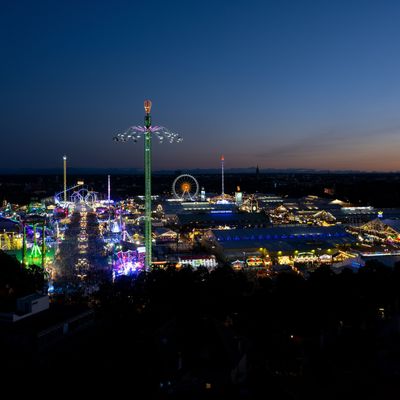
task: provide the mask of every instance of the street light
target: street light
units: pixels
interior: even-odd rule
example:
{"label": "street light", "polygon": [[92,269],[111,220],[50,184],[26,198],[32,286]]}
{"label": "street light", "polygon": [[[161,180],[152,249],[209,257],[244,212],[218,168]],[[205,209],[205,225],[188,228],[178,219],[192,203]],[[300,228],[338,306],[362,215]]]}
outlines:
{"label": "street light", "polygon": [[64,205],[65,205],[67,200],[66,189],[67,184],[66,177],[67,160],[67,156],[65,154],[63,157],[63,180],[64,198]]}
{"label": "street light", "polygon": [[144,137],[144,153],[145,175],[145,246],[146,250],[145,265],[146,271],[152,266],[152,248],[151,225],[151,214],[152,210],[151,201],[151,155],[152,151],[151,142],[152,134],[156,135],[161,144],[165,139],[171,143],[176,142],[181,142],[182,138],[177,134],[162,126],[152,126],[150,113],[152,105],[151,100],[145,100],[144,103],[145,114],[144,122],[144,126],[133,126],[128,128],[125,132],[117,134],[114,138],[114,140],[124,142],[132,139],[135,143],[142,137]]}

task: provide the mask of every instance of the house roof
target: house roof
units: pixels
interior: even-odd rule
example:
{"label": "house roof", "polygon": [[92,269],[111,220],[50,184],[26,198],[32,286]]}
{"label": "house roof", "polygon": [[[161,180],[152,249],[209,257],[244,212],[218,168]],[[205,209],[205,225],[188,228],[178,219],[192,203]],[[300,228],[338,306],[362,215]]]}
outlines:
{"label": "house roof", "polygon": [[20,223],[7,218],[1,217],[0,218],[0,232],[5,232],[3,231],[10,232],[19,232],[20,230]]}
{"label": "house roof", "polygon": [[267,216],[263,213],[233,213],[218,212],[214,213],[208,213],[186,214],[182,214],[178,215],[179,223],[184,225],[187,224],[203,223],[212,225],[213,224],[223,225],[224,224],[228,225],[233,224],[239,223],[256,224],[268,224],[269,220]]}
{"label": "house roof", "polygon": [[310,250],[318,247],[322,249],[331,248],[337,245],[351,243],[355,241],[354,237],[346,232],[344,228],[340,226],[325,227],[302,225],[297,226],[277,227],[250,229],[211,230],[217,242],[224,248],[229,249],[251,249],[263,247],[271,251],[279,251]]}
{"label": "house roof", "polygon": [[390,226],[393,229],[398,233],[400,233],[400,220],[384,219],[382,222],[386,225]]}

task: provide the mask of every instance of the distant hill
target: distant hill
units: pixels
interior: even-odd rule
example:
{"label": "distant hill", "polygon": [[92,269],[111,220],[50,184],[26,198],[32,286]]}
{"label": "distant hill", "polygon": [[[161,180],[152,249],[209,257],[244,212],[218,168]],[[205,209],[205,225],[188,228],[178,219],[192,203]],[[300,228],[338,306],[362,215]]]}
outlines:
{"label": "distant hill", "polygon": [[[382,173],[399,173],[399,171],[387,172],[368,171],[348,170],[326,170],[298,168],[276,169],[270,167],[265,169],[260,169],[260,173],[265,174],[283,173],[290,174],[327,174],[331,173],[336,174]],[[120,175],[132,175],[143,174],[144,170],[140,168],[80,168],[68,167],[68,175],[101,175],[105,174]],[[63,171],[62,168],[0,168],[0,175],[62,175]],[[206,169],[196,168],[198,169],[180,169],[154,170],[152,174],[163,175],[192,174],[194,175],[209,174],[220,174],[222,170],[218,168]],[[225,174],[255,174],[256,167],[249,167],[245,168],[231,168],[225,169]]]}

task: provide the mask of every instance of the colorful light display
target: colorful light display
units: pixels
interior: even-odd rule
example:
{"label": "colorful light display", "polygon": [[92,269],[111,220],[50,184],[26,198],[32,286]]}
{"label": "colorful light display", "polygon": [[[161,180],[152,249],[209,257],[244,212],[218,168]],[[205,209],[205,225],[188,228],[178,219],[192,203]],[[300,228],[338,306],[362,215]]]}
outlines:
{"label": "colorful light display", "polygon": [[135,250],[120,251],[115,255],[118,257],[114,260],[113,267],[113,277],[114,279],[120,276],[129,275],[133,273],[139,272],[145,270],[145,247],[139,247]]}

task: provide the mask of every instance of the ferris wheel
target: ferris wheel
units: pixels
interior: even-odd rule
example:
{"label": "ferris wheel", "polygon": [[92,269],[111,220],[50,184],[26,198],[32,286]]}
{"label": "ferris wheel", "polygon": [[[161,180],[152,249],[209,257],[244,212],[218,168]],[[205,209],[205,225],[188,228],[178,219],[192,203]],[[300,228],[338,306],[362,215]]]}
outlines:
{"label": "ferris wheel", "polygon": [[199,185],[196,179],[192,175],[184,174],[177,177],[174,181],[172,185],[172,190],[173,194],[176,199],[187,200],[193,200],[197,197],[199,190]]}

